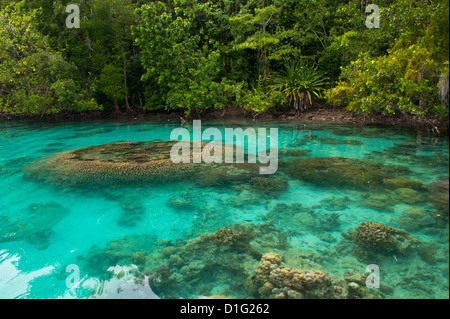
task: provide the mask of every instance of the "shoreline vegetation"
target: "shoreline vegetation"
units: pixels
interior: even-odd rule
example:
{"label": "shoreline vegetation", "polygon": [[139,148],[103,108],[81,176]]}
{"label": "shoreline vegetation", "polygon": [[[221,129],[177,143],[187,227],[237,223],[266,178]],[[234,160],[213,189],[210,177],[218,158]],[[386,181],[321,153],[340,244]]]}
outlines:
{"label": "shoreline vegetation", "polygon": [[187,116],[181,111],[146,111],[120,112],[100,111],[68,112],[52,114],[20,114],[0,113],[0,121],[8,122],[13,121],[52,122],[67,121],[142,121],[181,122],[179,123],[190,122],[195,119],[208,120],[218,120],[222,121],[243,120],[260,122],[263,121],[291,121],[309,123],[325,123],[367,125],[401,126],[413,128],[422,134],[427,134],[437,136],[449,136],[449,120],[435,118],[419,119],[412,116],[395,116],[379,114],[375,114],[359,113],[348,111],[344,108],[336,107],[332,108],[328,107],[314,107],[298,113],[288,109],[272,109],[261,113],[257,113],[243,108],[229,108],[225,110],[211,110],[195,116]]}
{"label": "shoreline vegetation", "polygon": [[378,0],[375,6],[364,1],[332,0],[303,1],[291,0],[164,0],[160,1],[140,0],[87,0],[73,6],[70,1],[0,0],[0,119],[70,120],[109,119],[191,119],[200,118],[225,119],[237,118],[368,123],[380,122],[389,124],[408,123],[421,127],[433,134],[448,132],[449,98],[449,0],[412,1],[406,0]]}

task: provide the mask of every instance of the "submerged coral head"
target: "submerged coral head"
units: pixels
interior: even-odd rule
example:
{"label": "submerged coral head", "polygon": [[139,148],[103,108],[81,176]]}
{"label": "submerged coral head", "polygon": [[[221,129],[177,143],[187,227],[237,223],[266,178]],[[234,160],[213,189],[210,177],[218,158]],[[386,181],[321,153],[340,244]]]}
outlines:
{"label": "submerged coral head", "polygon": [[[178,141],[173,146],[170,153],[171,159],[176,163],[209,163],[223,164],[244,163],[245,159],[244,149],[237,147],[233,145],[245,145],[245,139],[247,139],[248,151],[247,159],[248,163],[256,163],[257,159],[262,164],[270,164],[267,166],[260,166],[259,169],[260,174],[275,174],[278,168],[278,128],[270,128],[270,134],[267,134],[266,128],[258,128],[257,132],[254,128],[248,128],[244,130],[241,128],[225,128],[225,135],[223,136],[221,130],[212,127],[205,129],[202,133],[201,120],[194,120],[192,138],[190,132],[184,127],[173,129],[169,138],[173,141]],[[270,140],[270,147],[266,150],[267,138]],[[191,145],[194,156],[190,158],[191,150]],[[213,140],[205,144],[204,140]],[[177,139],[181,136],[181,140]]]}

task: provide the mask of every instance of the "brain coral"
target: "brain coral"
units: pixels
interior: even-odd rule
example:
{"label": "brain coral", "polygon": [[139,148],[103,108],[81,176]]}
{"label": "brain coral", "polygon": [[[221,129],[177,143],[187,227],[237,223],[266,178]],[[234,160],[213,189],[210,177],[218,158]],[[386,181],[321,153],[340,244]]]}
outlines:
{"label": "brain coral", "polygon": [[39,159],[28,166],[24,169],[26,178],[42,180],[52,184],[79,185],[85,186],[92,185],[98,187],[113,185],[133,184],[154,182],[155,183],[163,183],[180,180],[194,175],[199,171],[199,167],[204,167],[204,163],[196,164],[192,163],[195,153],[191,151],[188,163],[174,163],[169,156],[172,146],[179,141],[142,141],[138,142],[119,142],[82,148],[63,152]]}
{"label": "brain coral", "polygon": [[367,221],[359,224],[355,230],[356,231],[349,232],[350,238],[354,240],[358,244],[359,248],[368,253],[376,253],[389,254],[394,253],[405,254],[410,252],[413,247],[420,242],[419,240],[404,230],[400,229],[396,229],[375,221]]}

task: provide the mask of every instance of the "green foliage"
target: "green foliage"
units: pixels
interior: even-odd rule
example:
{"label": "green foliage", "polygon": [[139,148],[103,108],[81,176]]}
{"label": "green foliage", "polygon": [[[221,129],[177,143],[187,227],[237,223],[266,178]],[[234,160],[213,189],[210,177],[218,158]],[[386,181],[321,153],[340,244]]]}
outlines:
{"label": "green foliage", "polygon": [[366,25],[366,1],[330,0],[164,0],[92,0],[79,2],[81,18],[80,29],[68,29],[65,25],[67,0],[0,0],[0,112],[33,113],[39,114],[104,109],[179,110],[189,114],[227,107],[242,107],[259,113],[286,104],[300,110],[310,107],[313,100],[319,98],[325,87],[333,87],[324,94],[328,103],[344,106],[353,111],[412,114],[418,117],[448,117],[449,63],[449,5],[448,0],[419,1],[401,0],[380,0],[376,2],[380,9],[380,28],[369,29]]}
{"label": "green foliage", "polygon": [[[221,74],[221,64],[222,56],[214,40],[210,38],[210,33],[214,33],[213,26],[208,25],[209,19],[213,19],[215,14],[213,4],[208,2],[202,4],[195,1],[182,1],[175,3],[167,4],[160,2],[153,2],[137,10],[141,20],[139,27],[133,29],[136,41],[141,48],[142,62],[146,72],[142,78],[153,83],[151,89],[160,95],[148,101],[147,108],[152,109],[159,104],[168,109],[182,109],[188,114],[193,111],[197,112],[211,108],[221,108],[228,103],[225,91],[231,92],[229,86],[233,86],[231,79],[225,82]],[[198,30],[199,25],[207,25]]]}
{"label": "green foliage", "polygon": [[251,49],[257,51],[259,63],[258,70],[258,76],[263,76],[264,81],[266,81],[269,73],[268,67],[268,55],[272,52],[275,45],[279,44],[280,40],[276,34],[271,34],[268,27],[274,18],[281,10],[275,5],[270,5],[268,6],[263,6],[260,8],[254,8],[253,14],[244,12],[242,12],[235,17],[231,17],[230,21],[234,34],[236,38],[234,46],[236,50]]}
{"label": "green foliage", "polygon": [[111,64],[107,64],[103,69],[100,75],[98,82],[100,90],[105,93],[109,96],[116,100],[120,100],[124,97],[123,76],[121,69]]}
{"label": "green foliage", "polygon": [[[389,12],[395,10],[391,15],[391,20],[387,24],[386,30],[395,35],[385,53],[381,51],[349,49],[345,44],[352,41],[342,42],[337,46],[359,55],[347,65],[341,68],[342,72],[340,80],[335,87],[327,92],[327,99],[334,104],[346,105],[349,110],[368,113],[377,112],[388,114],[404,113],[420,117],[436,116],[440,118],[448,117],[448,0],[446,10],[441,1],[433,3],[436,11],[432,14],[432,5],[417,3],[408,6],[405,1],[400,1],[385,11]],[[429,27],[425,28],[418,28],[417,24],[419,21]],[[348,32],[339,40],[343,41]],[[357,37],[358,33],[352,35]]]}
{"label": "green foliage", "polygon": [[255,84],[250,86],[249,90],[245,90],[241,97],[238,101],[243,108],[251,110],[258,113],[265,111],[282,104],[283,98],[282,93],[276,90],[270,89],[272,88],[266,89],[264,86],[262,77],[261,76]]}
{"label": "green foliage", "polygon": [[395,46],[387,55],[375,58],[371,57],[366,53],[361,55],[358,59],[343,69],[342,80],[338,85],[326,94],[331,103],[348,105],[349,110],[369,113],[374,111],[387,114],[394,114],[402,112],[421,117],[435,115],[439,117],[448,117],[448,100],[440,95],[439,85],[443,79],[448,78],[448,62],[439,62],[433,59],[433,50],[426,47],[421,43],[416,43],[408,46],[402,45]]}
{"label": "green foliage", "polygon": [[75,76],[77,70],[76,66],[65,61],[60,53],[51,49],[47,42],[47,38],[39,32],[33,22],[36,17],[37,10],[26,11],[24,2],[18,2],[7,5],[0,12],[0,38],[3,46],[0,55],[1,110],[5,112],[18,113],[57,113],[63,111],[81,111],[99,109],[98,105],[89,95],[87,91],[80,87],[78,80]]}
{"label": "green foliage", "polygon": [[285,70],[276,75],[272,80],[274,88],[279,90],[285,93],[286,102],[289,106],[293,106],[297,110],[305,110],[308,106],[312,106],[312,96],[321,97],[321,92],[325,89],[326,79],[323,75],[318,72],[316,68],[305,66],[300,66],[296,63],[287,63],[285,66]]}

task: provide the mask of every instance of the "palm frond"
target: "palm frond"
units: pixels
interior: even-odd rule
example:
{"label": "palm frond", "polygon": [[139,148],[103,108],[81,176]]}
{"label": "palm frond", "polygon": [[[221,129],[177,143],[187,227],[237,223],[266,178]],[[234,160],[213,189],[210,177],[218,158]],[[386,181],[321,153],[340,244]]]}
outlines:
{"label": "palm frond", "polygon": [[327,78],[317,71],[317,68],[306,66],[299,66],[299,64],[295,62],[287,62],[284,70],[274,75],[271,80],[271,84],[274,89],[278,89],[286,94],[286,100],[288,104],[294,103],[294,108],[302,110],[306,108],[307,104],[312,104],[312,94],[320,98],[321,97],[320,93],[324,90],[327,82]]}

